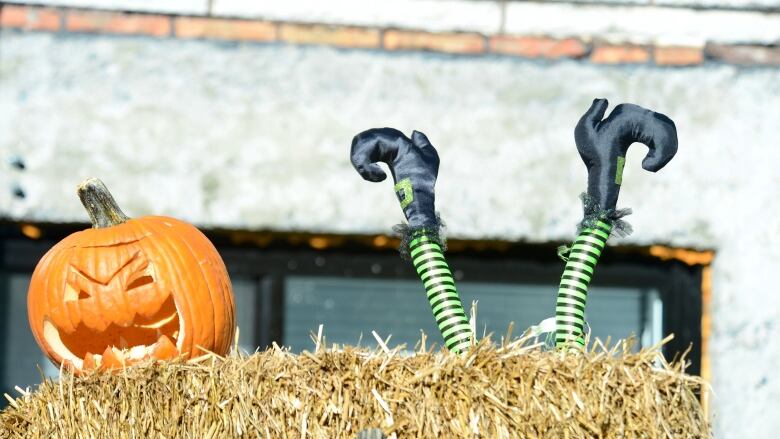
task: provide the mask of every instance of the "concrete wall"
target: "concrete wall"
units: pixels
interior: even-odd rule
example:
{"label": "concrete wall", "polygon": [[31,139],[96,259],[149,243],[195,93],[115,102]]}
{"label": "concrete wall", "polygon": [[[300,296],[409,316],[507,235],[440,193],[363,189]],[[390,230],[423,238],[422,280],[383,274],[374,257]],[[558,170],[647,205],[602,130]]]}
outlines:
{"label": "concrete wall", "polygon": [[[389,183],[371,184],[361,181],[348,162],[349,141],[358,131],[377,126],[424,130],[440,152],[442,160],[437,204],[455,237],[540,241],[571,239],[581,213],[577,196],[585,188],[585,170],[574,148],[572,129],[594,96],[605,96],[614,104],[629,101],[665,112],[678,123],[680,154],[658,175],[640,170],[644,147],[635,146],[629,153],[620,205],[634,207],[634,234],[620,243],[659,243],[717,249],[714,267],[712,353],[715,419],[718,437],[773,437],[780,420],[770,414],[780,408],[780,383],[774,370],[780,361],[780,300],[770,283],[780,263],[780,200],[777,196],[780,155],[780,68],[741,68],[717,64],[681,69],[600,66],[577,61],[537,62],[495,57],[458,57],[417,53],[397,53],[123,37],[21,33],[4,30],[0,38],[0,212],[7,219],[41,221],[85,221],[73,188],[84,176],[102,176],[129,215],[164,214],[180,217],[204,226],[355,233],[385,232],[402,218]],[[6,164],[12,156],[22,157],[27,167],[23,172]],[[10,189],[18,184],[26,198],[15,197]]]}

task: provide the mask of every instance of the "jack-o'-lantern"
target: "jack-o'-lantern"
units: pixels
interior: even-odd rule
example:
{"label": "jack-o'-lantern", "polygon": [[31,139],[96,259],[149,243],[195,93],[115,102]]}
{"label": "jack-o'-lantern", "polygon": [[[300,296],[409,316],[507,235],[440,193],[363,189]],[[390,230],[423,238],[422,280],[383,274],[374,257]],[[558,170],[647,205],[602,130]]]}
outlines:
{"label": "jack-o'-lantern", "polygon": [[101,180],[91,178],[79,185],[77,192],[91,219],[93,228],[75,233],[65,238],[46,253],[35,268],[28,293],[28,315],[31,328],[36,340],[46,355],[57,365],[63,364],[78,372],[93,368],[113,368],[151,358],[161,360],[181,356],[188,358],[200,355],[206,350],[224,355],[231,345],[235,328],[235,311],[230,281],[223,261],[211,242],[194,226],[169,217],[151,216],[130,219],[122,212]]}

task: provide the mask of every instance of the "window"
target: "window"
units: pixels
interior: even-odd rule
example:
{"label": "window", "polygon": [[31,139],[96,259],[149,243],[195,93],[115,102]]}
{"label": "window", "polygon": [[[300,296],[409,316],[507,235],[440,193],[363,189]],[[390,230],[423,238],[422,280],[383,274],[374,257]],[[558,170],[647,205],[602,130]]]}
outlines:
{"label": "window", "polygon": [[[442,345],[421,285],[410,263],[401,260],[395,250],[372,248],[371,239],[365,238],[361,244],[351,243],[342,237],[331,237],[339,245],[316,251],[305,245],[308,239],[297,237],[288,241],[304,244],[267,244],[264,249],[218,245],[234,279],[251,278],[256,290],[253,322],[240,323],[242,340],[249,331],[254,339],[247,345],[264,347],[275,341],[296,351],[314,348],[311,336],[322,323],[328,343],[376,345],[370,331],[375,330],[383,337],[391,336],[390,345],[405,343],[410,349],[420,340],[420,329],[428,335],[428,342]],[[691,347],[689,373],[699,374],[701,350],[701,266],[691,266],[675,261],[664,262],[650,256],[646,248],[610,248],[600,262],[589,296],[587,317],[595,338],[618,340],[635,334],[639,347],[657,344],[666,334],[674,333],[676,337],[663,348],[669,360]],[[478,300],[478,333],[491,332],[499,337],[506,332],[509,322],[514,322],[514,335],[553,315],[558,283],[564,264],[557,259],[554,245],[500,244],[498,251],[483,243],[452,243],[448,256],[465,308],[469,310],[472,300]]]}
{"label": "window", "polygon": [[[249,352],[269,346],[273,341],[297,351],[314,348],[310,336],[322,322],[327,342],[375,346],[372,329],[385,338],[391,334],[390,346],[405,343],[410,350],[420,339],[420,331],[426,331],[429,343],[442,344],[420,282],[409,263],[400,259],[396,251],[384,245],[378,246],[369,238],[328,237],[315,244],[311,238],[288,235],[271,235],[259,245],[242,242],[232,233],[208,233],[227,263],[233,285],[240,331],[239,348]],[[654,344],[666,334],[674,332],[676,337],[663,350],[669,359],[692,346],[689,372],[699,374],[701,335],[701,266],[690,266],[677,262],[663,262],[649,256],[644,248],[612,248],[601,258],[588,301],[588,319],[595,337],[618,339],[634,334],[642,346]],[[466,310],[474,299],[478,302],[478,333],[493,332],[498,338],[506,332],[509,322],[514,322],[514,335],[554,314],[555,297],[563,263],[556,258],[554,245],[500,244],[453,242],[448,255]],[[15,224],[0,227],[0,320],[4,334],[0,339],[0,392],[11,392],[14,386],[24,387],[40,382],[39,364],[46,375],[56,375],[58,369],[45,360],[30,332],[26,312],[26,296],[30,276],[39,258],[57,241],[78,228],[55,226],[46,227],[43,241],[29,240],[20,234]]]}
{"label": "window", "polygon": [[[420,339],[420,330],[428,334],[428,341],[441,345],[436,327],[419,280],[384,280],[310,276],[288,276],[285,281],[283,331],[285,344],[295,350],[312,349],[311,332],[316,332],[320,322],[324,325],[326,338],[330,343],[356,344],[361,337],[363,345],[376,346],[370,331],[375,330],[383,337],[392,336],[392,344],[405,343],[410,350]],[[499,337],[506,332],[511,321],[515,326],[514,334],[518,335],[527,328],[554,314],[556,284],[506,284],[462,281],[457,285],[467,313],[472,302],[477,301],[477,334],[492,333]],[[605,339],[609,335],[613,339],[637,336],[642,345],[651,345],[661,340],[662,305],[657,291],[620,287],[595,287],[589,292],[588,319],[593,329],[593,336]]]}

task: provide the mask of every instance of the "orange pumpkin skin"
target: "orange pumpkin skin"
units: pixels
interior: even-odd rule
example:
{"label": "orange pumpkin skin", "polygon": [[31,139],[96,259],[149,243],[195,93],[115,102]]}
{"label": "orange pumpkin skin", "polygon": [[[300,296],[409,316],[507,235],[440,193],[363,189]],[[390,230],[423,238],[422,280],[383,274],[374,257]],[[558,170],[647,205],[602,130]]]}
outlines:
{"label": "orange pumpkin skin", "polygon": [[[169,217],[149,216],[124,221],[120,224],[76,232],[52,247],[39,262],[34,271],[28,293],[28,318],[34,336],[44,353],[57,365],[63,364],[77,371],[96,367],[96,359],[113,347],[120,357],[126,354],[124,364],[150,358],[162,360],[173,357],[172,350],[187,358],[201,355],[207,350],[224,356],[232,344],[235,328],[235,311],[231,286],[225,265],[211,242],[194,226]],[[112,354],[104,369],[117,361]]]}

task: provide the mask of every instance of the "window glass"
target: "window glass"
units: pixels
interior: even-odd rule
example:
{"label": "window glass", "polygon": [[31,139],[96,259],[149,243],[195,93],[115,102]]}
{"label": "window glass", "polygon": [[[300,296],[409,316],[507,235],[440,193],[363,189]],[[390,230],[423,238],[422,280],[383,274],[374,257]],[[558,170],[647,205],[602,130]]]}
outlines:
{"label": "window glass", "polygon": [[[441,341],[420,281],[380,280],[300,276],[287,278],[285,283],[284,344],[296,351],[314,348],[310,334],[317,332],[319,324],[323,324],[327,342],[356,344],[362,334],[362,345],[373,347],[377,344],[370,332],[374,329],[382,337],[392,336],[390,346],[405,343],[410,350],[420,339],[420,330],[427,334],[429,341],[441,346]],[[493,333],[498,337],[505,333],[510,322],[514,322],[514,334],[518,335],[529,327],[554,314],[557,285],[502,284],[459,282],[458,288],[468,314],[472,301],[477,301],[477,331],[480,337],[485,333]],[[644,344],[656,343],[660,335],[661,310],[656,306],[647,306],[660,300],[656,291],[617,287],[593,287],[589,295],[587,318],[594,336],[605,340],[608,335],[614,340],[634,335]]]}
{"label": "window glass", "polygon": [[27,315],[27,291],[29,286],[30,274],[12,273],[6,273],[2,278],[4,283],[0,303],[2,304],[0,320],[4,336],[0,346],[1,351],[0,360],[0,369],[2,381],[0,385],[0,392],[18,396],[17,392],[13,389],[15,385],[22,388],[31,387],[41,381],[40,376],[39,366],[46,376],[58,376],[58,369],[44,355],[35,341],[29,326]]}
{"label": "window glass", "polygon": [[239,349],[245,352],[252,353],[256,350],[255,327],[256,319],[258,315],[257,302],[258,297],[256,288],[257,282],[254,278],[242,276],[236,276],[234,275],[230,277],[233,290],[236,313],[236,324],[239,329]]}

